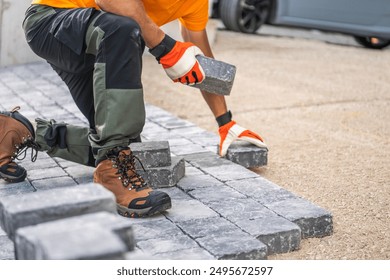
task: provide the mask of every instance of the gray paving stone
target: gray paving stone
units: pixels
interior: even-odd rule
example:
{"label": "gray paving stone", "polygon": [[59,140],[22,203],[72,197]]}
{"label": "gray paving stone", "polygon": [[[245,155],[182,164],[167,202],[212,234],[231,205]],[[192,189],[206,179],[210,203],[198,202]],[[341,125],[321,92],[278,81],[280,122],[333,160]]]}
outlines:
{"label": "gray paving stone", "polygon": [[143,251],[149,254],[154,255],[163,253],[179,251],[192,248],[199,248],[198,244],[192,239],[182,233],[178,232],[176,235],[164,236],[160,236],[159,238],[153,239],[144,240],[137,243],[137,247]]}
{"label": "gray paving stone", "polygon": [[295,250],[299,248],[301,236],[300,228],[295,224],[277,215],[262,205],[250,199],[237,199],[233,203],[228,201],[214,202],[209,203],[210,207],[231,221],[241,229],[263,242],[268,248],[268,254],[283,253]]}
{"label": "gray paving stone", "polygon": [[156,254],[154,256],[155,259],[160,260],[211,260],[215,259],[215,257],[205,250],[201,248],[188,248],[190,249],[186,249],[172,252],[168,252]]}
{"label": "gray paving stone", "polygon": [[52,167],[54,168],[50,168],[31,170],[29,171],[27,177],[30,180],[47,179],[45,178],[61,177],[69,175],[63,171],[65,170],[59,167]]}
{"label": "gray paving stone", "polygon": [[230,201],[233,200],[247,198],[244,195],[229,187],[225,185],[217,185],[219,186],[214,186],[195,189],[193,190],[188,192],[190,196],[191,196],[199,200],[207,205],[211,202],[214,201],[226,200]]}
{"label": "gray paving stone", "polygon": [[234,201],[228,200],[212,201],[208,203],[208,206],[222,216],[233,222],[244,220],[251,220],[268,216],[272,215],[272,211],[267,208],[261,204],[249,198],[243,199],[235,199]]}
{"label": "gray paving stone", "polygon": [[39,192],[30,193],[21,195],[4,197],[0,198],[0,220],[1,226],[13,240],[15,232],[18,228],[73,216],[101,211],[116,213],[116,206],[115,199],[112,193],[108,191],[102,186],[95,184],[89,184],[75,187],[64,188]]}
{"label": "gray paving stone", "polygon": [[[192,134],[190,140],[192,142],[200,145],[204,147],[212,145],[216,145],[218,144],[220,140],[219,136],[214,133],[206,131],[203,132],[198,134]],[[215,152],[215,150],[212,151]]]}
{"label": "gray paving stone", "polygon": [[[90,260],[97,259],[101,259],[105,260],[110,259],[122,259],[125,252],[127,252],[127,247],[117,235],[111,231],[101,227],[97,226],[95,227],[89,227],[74,229],[68,229],[48,235],[37,235],[28,243],[23,245],[29,246],[29,254],[24,256],[24,259],[43,260],[76,260],[85,259]],[[27,237],[28,232],[27,231],[23,237]],[[18,259],[22,259],[21,256],[17,255]],[[22,243],[22,239],[16,241]]]}
{"label": "gray paving stone", "polygon": [[236,220],[235,223],[241,229],[255,237],[266,245],[268,250],[268,254],[285,253],[299,249],[301,238],[301,230],[297,225],[281,217],[270,211],[267,211],[270,213],[265,213],[262,218]]}
{"label": "gray paving stone", "polygon": [[231,165],[215,166],[211,167],[201,168],[204,172],[209,174],[214,177],[223,182],[242,179],[253,178],[258,177],[258,175],[242,166],[240,165],[235,164]]}
{"label": "gray paving stone", "polygon": [[259,177],[241,180],[228,181],[226,184],[241,193],[245,195],[254,199],[262,204],[266,204],[287,199],[298,198],[296,195],[267,180],[264,178],[259,176]]}
{"label": "gray paving stone", "polygon": [[164,128],[156,123],[150,121],[146,121],[144,126],[142,134],[147,133],[151,134],[155,133],[166,132],[167,130],[168,129]]}
{"label": "gray paving stone", "polygon": [[213,255],[218,259],[227,260],[227,259],[238,260],[258,260],[267,258],[267,246],[260,241],[248,234],[241,231],[241,230],[226,232],[222,232],[217,236],[208,236],[202,237],[197,239],[197,242],[205,249]]}
{"label": "gray paving stone", "polygon": [[42,191],[49,190],[57,188],[70,187],[76,186],[78,184],[73,179],[67,176],[68,177],[59,177],[46,179],[36,180],[31,182],[31,183],[38,191]]}
{"label": "gray paving stone", "polygon": [[171,130],[172,132],[177,134],[180,135],[185,135],[185,137],[183,138],[191,139],[191,135],[205,132],[207,131],[199,127],[195,126],[189,126],[187,127],[180,127],[172,129]]}
{"label": "gray paving stone", "polygon": [[[228,149],[225,158],[233,162],[241,165],[247,168],[258,167],[262,166],[267,165],[268,148],[260,148],[252,144],[245,142],[241,142],[237,141],[233,143]],[[219,146],[216,152],[219,153]]]}
{"label": "gray paving stone", "polygon": [[163,236],[169,236],[174,235],[180,232],[180,229],[173,223],[167,219],[156,221],[149,221],[141,223],[133,224],[134,235],[136,242],[144,240],[153,239],[159,238]]}
{"label": "gray paving stone", "polygon": [[12,241],[8,238],[7,234],[0,228],[0,260],[11,260],[15,259],[14,245]]}
{"label": "gray paving stone", "polygon": [[180,139],[170,139],[168,140],[170,147],[179,146],[193,145],[194,143],[187,139],[183,138],[178,138]]}
{"label": "gray paving stone", "polygon": [[81,165],[78,165],[74,166],[70,166],[66,168],[64,168],[64,171],[79,184],[83,184],[90,183],[93,181],[93,173],[95,169],[95,168],[87,166]]}
{"label": "gray paving stone", "polygon": [[142,260],[152,260],[156,259],[154,257],[138,248],[135,248],[135,250],[128,252],[125,253],[123,259],[126,260],[135,260],[137,261]]}
{"label": "gray paving stone", "polygon": [[176,187],[172,187],[170,188],[164,188],[156,189],[165,192],[170,196],[172,200],[192,200],[194,199],[181,189]]}
{"label": "gray paving stone", "polygon": [[18,259],[34,259],[36,252],[36,247],[40,245],[35,242],[46,237],[49,238],[63,232],[94,229],[103,229],[115,233],[126,246],[128,251],[133,250],[135,245],[131,219],[125,219],[116,214],[105,212],[98,212],[96,213],[87,214],[43,223],[37,225],[24,227],[17,230],[15,240],[16,255]]}
{"label": "gray paving stone", "polygon": [[171,146],[171,152],[176,155],[181,156],[183,156],[191,154],[197,154],[204,151],[205,152],[207,152],[207,150],[200,145],[198,144],[190,143],[192,144],[185,145]]}
{"label": "gray paving stone", "polygon": [[224,95],[229,95],[232,88],[236,72],[236,66],[217,60],[207,57],[198,55],[197,58],[199,62],[204,70],[205,74],[205,80],[200,84],[193,85],[194,87],[213,93]]}
{"label": "gray paving stone", "polygon": [[183,158],[177,157],[171,157],[171,166],[151,168],[146,169],[146,172],[142,170],[138,170],[136,171],[148,181],[150,185],[156,188],[170,187],[175,186],[178,182],[185,174],[185,163]]}
{"label": "gray paving stone", "polygon": [[171,115],[171,116],[158,117],[154,118],[155,123],[156,122],[162,127],[169,130],[174,129],[180,128],[195,127],[195,125],[194,124],[190,122],[176,117]]}
{"label": "gray paving stone", "polygon": [[227,220],[221,217],[211,217],[213,218],[198,219],[179,222],[177,224],[184,232],[190,236],[195,239],[210,236],[217,238],[222,232],[226,233],[227,232],[233,232],[239,230],[239,227]]}
{"label": "gray paving stone", "polygon": [[3,197],[18,195],[27,193],[31,193],[35,191],[30,182],[27,180],[17,183],[8,183],[1,179],[0,182],[0,198]]}
{"label": "gray paving stone", "polygon": [[173,200],[172,203],[172,209],[169,210],[165,216],[172,221],[176,223],[179,222],[198,219],[209,218],[218,216],[218,214],[207,206],[200,202],[195,200]]}
{"label": "gray paving stone", "polygon": [[[224,186],[224,183],[207,174],[202,173],[204,174],[199,175],[195,174],[196,175],[187,175],[182,178],[178,183],[177,186],[183,190],[183,191],[188,192],[194,190],[206,188],[213,188],[217,189],[221,186]],[[189,169],[186,169],[186,174],[188,173],[187,170]]]}
{"label": "gray paving stone", "polygon": [[185,160],[191,164],[192,165],[202,170],[209,167],[218,167],[228,165],[235,166],[235,164],[226,159],[222,158],[214,153],[207,151],[204,152],[187,155],[185,156]]}
{"label": "gray paving stone", "polygon": [[302,238],[313,237],[321,237],[331,235],[333,232],[333,218],[330,212],[324,209],[319,207],[304,199],[289,199],[287,200],[279,201],[267,204],[264,205],[276,213],[297,224],[301,229],[302,234]]}
{"label": "gray paving stone", "polygon": [[[205,173],[199,169],[193,166],[186,162],[185,167],[185,172],[186,176],[189,175],[187,176],[196,175],[205,175]],[[182,180],[185,178],[180,179]]]}
{"label": "gray paving stone", "polygon": [[[149,142],[134,143],[130,144],[130,148],[135,156],[138,157],[144,168],[162,167],[171,166],[171,160],[170,149],[168,141],[147,141]],[[136,160],[137,168],[139,169],[141,168],[140,164]]]}
{"label": "gray paving stone", "polygon": [[[33,162],[28,159],[25,160],[20,163],[30,174],[32,171],[33,170],[44,170],[50,168],[58,167],[58,166],[57,162],[53,159],[40,156],[41,153],[39,153],[39,158],[34,162]],[[29,157],[29,156],[30,155],[26,156]]]}
{"label": "gray paving stone", "polygon": [[159,132],[150,132],[144,131],[141,135],[150,141],[168,141],[174,139],[185,139],[184,137],[177,133],[167,130],[164,132],[165,131]]}

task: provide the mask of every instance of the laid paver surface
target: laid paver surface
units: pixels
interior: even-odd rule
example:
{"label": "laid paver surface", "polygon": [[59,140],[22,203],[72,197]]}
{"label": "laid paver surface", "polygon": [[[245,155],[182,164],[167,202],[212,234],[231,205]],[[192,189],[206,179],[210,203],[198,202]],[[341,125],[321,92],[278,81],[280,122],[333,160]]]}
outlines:
{"label": "laid paver surface", "polygon": [[[287,252],[299,249],[301,238],[326,236],[332,233],[332,217],[331,213],[265,179],[241,165],[220,157],[216,154],[218,140],[217,136],[198,127],[189,121],[183,120],[156,106],[146,105],[147,117],[145,128],[142,134],[143,142],[158,141],[164,147],[164,141],[168,141],[172,161],[164,182],[156,181],[160,188],[171,196],[173,207],[162,215],[153,218],[132,220],[135,238],[136,250],[127,254],[126,258],[138,258],[141,251],[149,258],[166,259],[264,259],[270,254]],[[17,66],[0,68],[0,110],[10,110],[15,106],[20,106],[22,114],[32,119],[39,117],[61,121],[77,125],[87,125],[86,121],[74,103],[66,87],[53,70],[45,63],[34,63]],[[29,161],[29,154],[22,164],[28,171],[27,181],[15,184],[9,184],[0,180],[0,202],[5,201],[4,206],[11,200],[16,201],[15,196],[22,196],[35,192],[34,196],[37,200],[41,192],[87,184],[92,182],[93,168],[87,167],[57,158],[50,158],[46,153],[39,153],[37,161],[33,163]],[[0,231],[0,259],[13,259],[12,241],[7,237],[5,232]],[[266,164],[266,154],[263,153],[259,162]],[[177,175],[184,171],[185,165],[185,177]]]}

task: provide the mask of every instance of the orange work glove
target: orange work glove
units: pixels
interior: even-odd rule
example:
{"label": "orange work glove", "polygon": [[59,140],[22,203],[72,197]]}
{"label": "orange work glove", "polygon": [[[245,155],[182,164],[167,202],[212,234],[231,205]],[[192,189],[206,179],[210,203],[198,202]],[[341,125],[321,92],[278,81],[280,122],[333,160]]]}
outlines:
{"label": "orange work glove", "polygon": [[267,148],[266,144],[265,144],[263,139],[257,134],[236,124],[233,120],[228,123],[224,125],[219,128],[220,142],[219,153],[222,157],[226,155],[228,149],[232,142],[236,140],[242,141],[246,141],[255,145],[263,148]]}
{"label": "orange work glove", "polygon": [[179,82],[186,85],[192,85],[201,83],[205,78],[204,71],[196,58],[196,55],[203,55],[202,51],[195,45],[189,42],[182,42],[176,41],[167,35],[166,34],[161,43],[148,51],[154,55],[159,62],[163,67],[169,77],[175,82]]}

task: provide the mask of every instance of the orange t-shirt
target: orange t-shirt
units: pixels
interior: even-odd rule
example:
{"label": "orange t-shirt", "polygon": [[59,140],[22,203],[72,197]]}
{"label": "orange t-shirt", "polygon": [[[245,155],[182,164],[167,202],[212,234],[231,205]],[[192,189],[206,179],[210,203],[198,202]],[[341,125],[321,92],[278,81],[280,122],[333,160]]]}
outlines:
{"label": "orange t-shirt", "polygon": [[[159,26],[163,25],[171,21],[178,19],[188,29],[194,31],[199,31],[205,29],[208,19],[208,0],[143,0],[145,9],[150,18]],[[94,0],[32,0],[32,4],[40,4],[60,8],[84,8],[91,7],[99,9]]]}

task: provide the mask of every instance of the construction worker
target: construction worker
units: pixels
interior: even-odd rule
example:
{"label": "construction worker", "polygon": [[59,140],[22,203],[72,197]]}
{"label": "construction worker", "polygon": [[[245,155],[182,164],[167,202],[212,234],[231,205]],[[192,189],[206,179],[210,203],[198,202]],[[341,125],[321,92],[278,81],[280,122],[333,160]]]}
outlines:
{"label": "construction worker", "polygon": [[[99,183],[115,194],[120,215],[131,217],[142,217],[154,215],[171,208],[171,198],[164,192],[154,190],[135,170],[135,159],[129,147],[129,143],[139,141],[145,121],[145,111],[141,79],[142,57],[145,45],[174,82],[192,85],[203,81],[205,77],[204,71],[194,56],[201,54],[213,57],[206,31],[209,5],[207,0],[34,0],[27,10],[23,26],[28,44],[36,54],[46,60],[66,84],[77,106],[89,122],[89,127],[80,127],[52,120],[36,119],[36,129],[16,108],[10,112],[1,112],[0,117],[0,135],[10,135],[0,142],[0,176],[14,182],[24,180],[27,172],[13,161],[20,151],[28,147],[42,151],[46,151],[49,155],[96,167],[94,174],[94,182]],[[245,140],[262,147],[266,146],[260,136],[236,124],[227,108],[224,97],[202,91],[202,95],[215,117],[220,129],[220,155],[224,156],[231,142],[237,139]],[[184,42],[176,41],[162,31],[159,27],[177,18],[180,22]]]}

